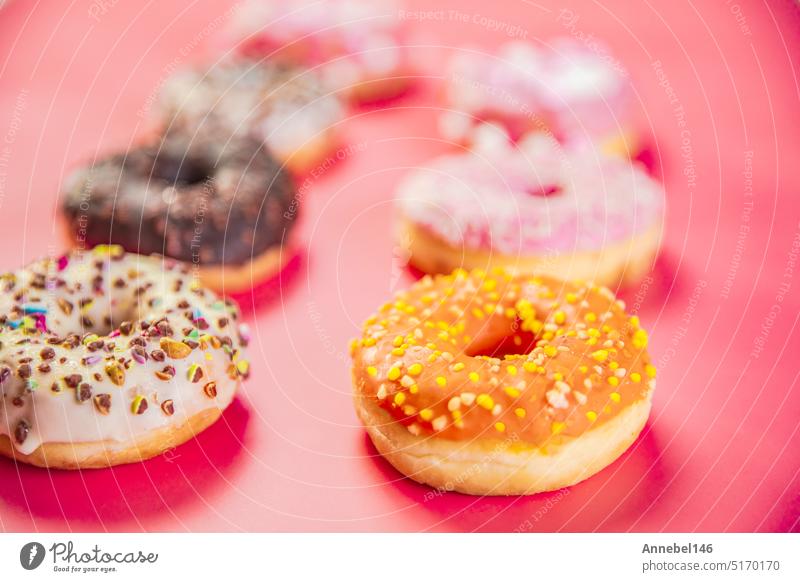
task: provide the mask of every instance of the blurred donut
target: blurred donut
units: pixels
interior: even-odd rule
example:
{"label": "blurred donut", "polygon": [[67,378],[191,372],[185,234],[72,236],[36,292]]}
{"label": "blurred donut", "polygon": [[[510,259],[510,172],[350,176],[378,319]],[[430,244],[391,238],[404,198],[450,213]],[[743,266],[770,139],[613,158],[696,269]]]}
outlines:
{"label": "blurred donut", "polygon": [[343,119],[343,110],[336,96],[329,92],[315,72],[276,64],[272,61],[262,62],[252,60],[226,59],[212,66],[186,69],[175,74],[166,81],[159,96],[156,118],[158,123],[167,127],[169,132],[178,131],[193,135],[207,135],[221,142],[246,134],[251,134],[264,141],[275,156],[293,171],[302,173],[315,166],[336,146],[337,123]]}
{"label": "blurred donut", "polygon": [[70,245],[79,248],[109,243],[119,244],[129,251],[144,254],[158,253],[193,265],[203,282],[211,288],[226,292],[243,292],[277,273],[291,256],[292,232],[298,210],[298,200],[292,179],[261,142],[247,135],[223,142],[174,130],[161,140],[110,156],[74,172],[65,182],[61,207]]}
{"label": "blurred donut", "polygon": [[447,68],[445,98],[448,110],[440,119],[440,127],[444,137],[460,143],[471,143],[475,126],[485,122],[500,124],[515,139],[531,131],[549,132],[561,142],[570,145],[593,145],[606,152],[633,158],[639,153],[641,145],[632,114],[631,89],[627,71],[598,43],[595,51],[575,40],[560,37],[542,47],[521,41],[508,42],[494,55],[477,51],[462,51],[453,56]]}
{"label": "blurred donut", "polygon": [[482,137],[474,150],[445,156],[411,172],[398,188],[399,243],[409,252],[411,264],[427,273],[448,273],[459,266],[467,269],[500,266],[516,272],[544,273],[567,279],[581,279],[615,287],[641,278],[649,271],[660,241],[663,201],[663,188],[641,168],[622,158],[588,150],[571,150],[558,145],[544,135],[529,135],[516,145],[509,144],[504,134],[485,127],[487,138]]}
{"label": "blurred donut", "polygon": [[228,34],[237,44],[237,51],[248,57],[267,58],[306,66],[319,71],[326,87],[347,96],[357,102],[370,102],[395,97],[407,88],[410,67],[408,54],[401,42],[401,33],[397,18],[398,10],[394,0],[288,0],[281,2],[263,2],[251,0],[238,10]]}

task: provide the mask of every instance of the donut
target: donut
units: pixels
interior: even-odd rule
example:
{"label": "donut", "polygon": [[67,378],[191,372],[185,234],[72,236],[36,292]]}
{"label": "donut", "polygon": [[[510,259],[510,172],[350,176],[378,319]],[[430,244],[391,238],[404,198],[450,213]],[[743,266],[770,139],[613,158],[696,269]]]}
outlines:
{"label": "donut", "polygon": [[533,134],[514,145],[502,139],[482,141],[477,149],[444,156],[412,172],[398,185],[399,243],[409,256],[411,264],[426,273],[448,273],[459,266],[468,269],[501,266],[513,271],[548,273],[564,279],[582,279],[613,287],[636,281],[649,272],[660,242],[663,201],[663,188],[641,168],[618,156],[562,147],[544,134]]}
{"label": "donut", "polygon": [[263,62],[247,59],[225,59],[211,66],[200,66],[179,71],[167,79],[160,91],[155,117],[157,126],[162,125],[192,134],[205,132],[223,143],[235,135],[252,134],[265,141],[274,155],[293,171],[299,173],[306,172],[320,162],[336,147],[336,126],[343,118],[343,110],[336,96],[329,93],[316,73],[270,62]]}
{"label": "donut", "polygon": [[599,44],[596,51],[575,40],[558,38],[541,48],[525,41],[513,41],[502,46],[496,55],[476,51],[460,52],[452,57],[446,69],[445,103],[448,110],[440,118],[440,130],[446,138],[461,143],[471,143],[475,126],[484,122],[500,123],[514,139],[531,131],[548,131],[561,142],[576,145],[591,146],[628,157],[635,157],[641,149],[631,106],[631,89],[627,71]]}
{"label": "donut", "polygon": [[158,141],[108,156],[91,165],[79,168],[65,182],[60,205],[69,243],[72,247],[85,248],[100,244],[119,244],[129,251],[144,254],[158,253],[192,264],[205,286],[228,293],[244,292],[278,272],[292,255],[292,232],[298,208],[298,199],[293,180],[258,139],[247,136],[236,137],[227,142],[174,130]]}
{"label": "donut", "polygon": [[128,254],[120,246],[104,245],[85,252],[72,251],[61,257],[39,260],[18,271],[2,275],[0,302],[0,453],[18,461],[44,467],[64,469],[100,468],[147,459],[185,442],[215,422],[234,397],[241,380],[249,374],[249,364],[243,353],[248,331],[240,326],[237,305],[221,299],[192,279],[189,266],[159,257]]}
{"label": "donut", "polygon": [[240,54],[248,57],[265,58],[310,67],[319,71],[327,87],[346,96],[354,102],[370,102],[391,99],[407,89],[410,69],[409,56],[403,45],[397,19],[398,10],[395,0],[289,0],[282,2],[265,2],[251,0],[238,10],[226,34]]}
{"label": "donut", "polygon": [[365,322],[362,336],[351,343],[355,408],[378,452],[409,479],[443,490],[479,495],[519,495],[559,489],[580,482],[606,467],[632,445],[647,421],[656,374],[646,350],[648,338],[637,317],[625,314],[624,305],[607,288],[540,277],[515,275],[496,267],[492,272],[459,270],[450,275],[426,276],[384,305]]}

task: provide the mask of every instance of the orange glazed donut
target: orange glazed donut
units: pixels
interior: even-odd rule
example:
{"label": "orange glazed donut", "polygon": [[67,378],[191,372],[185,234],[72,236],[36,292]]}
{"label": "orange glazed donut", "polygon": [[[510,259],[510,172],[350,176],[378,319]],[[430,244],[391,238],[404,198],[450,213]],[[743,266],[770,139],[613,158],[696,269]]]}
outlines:
{"label": "orange glazed donut", "polygon": [[483,495],[518,495],[558,489],[582,481],[610,464],[634,442],[648,419],[656,372],[646,351],[647,334],[607,288],[559,281],[546,277],[515,276],[497,268],[491,272],[458,270],[447,276],[424,277],[409,290],[401,292],[366,321],[362,337],[351,342],[355,407],[378,451],[401,472],[416,481],[443,489]]}

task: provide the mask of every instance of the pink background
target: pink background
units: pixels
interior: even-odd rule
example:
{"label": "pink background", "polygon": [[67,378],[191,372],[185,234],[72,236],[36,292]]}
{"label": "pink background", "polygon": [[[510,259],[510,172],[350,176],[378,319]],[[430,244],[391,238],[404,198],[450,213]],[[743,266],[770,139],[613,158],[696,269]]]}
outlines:
{"label": "pink background", "polygon": [[[343,161],[310,184],[301,234],[307,250],[259,309],[248,314],[254,329],[252,377],[221,422],[168,456],[137,465],[82,473],[48,472],[0,460],[0,530],[190,530],[626,531],[631,530],[800,531],[799,350],[800,264],[792,266],[792,243],[800,234],[800,125],[796,60],[800,46],[800,17],[791,2],[545,2],[442,2],[442,7],[520,25],[532,40],[570,33],[558,19],[561,5],[580,16],[571,31],[604,39],[632,72],[639,107],[654,145],[655,170],[666,182],[668,206],[663,251],[648,283],[621,293],[651,332],[652,354],[660,366],[653,414],[644,434],[620,460],[590,480],[563,492],[509,499],[441,495],[403,479],[375,454],[351,409],[347,345],[362,320],[392,292],[414,280],[395,255],[391,238],[393,186],[406,169],[448,149],[435,134],[436,92],[432,78],[388,109],[362,108],[344,124],[345,140],[357,145]],[[54,220],[59,184],[74,164],[112,148],[125,148],[144,129],[138,112],[172,67],[203,57],[195,41],[228,7],[217,0],[181,2],[107,2],[107,12],[92,20],[89,2],[9,2],[0,13],[0,268],[9,269],[62,248]],[[416,53],[434,78],[444,53],[464,43],[491,50],[507,38],[478,24],[446,21],[407,24]],[[658,60],[685,111],[688,133],[682,137],[671,105],[651,63]],[[744,171],[747,151],[752,151],[753,209],[748,214]],[[685,171],[693,163],[697,184],[690,184]],[[688,161],[679,150],[685,137],[691,150]],[[752,353],[757,337],[765,342],[761,354]],[[407,8],[431,4],[415,0]]]}

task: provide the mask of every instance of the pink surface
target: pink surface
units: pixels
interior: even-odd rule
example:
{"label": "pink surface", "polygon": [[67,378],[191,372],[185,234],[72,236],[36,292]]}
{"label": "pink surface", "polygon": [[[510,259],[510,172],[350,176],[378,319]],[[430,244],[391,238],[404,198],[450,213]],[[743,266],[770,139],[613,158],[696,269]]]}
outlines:
{"label": "pink surface", "polygon": [[[170,455],[143,464],[83,473],[48,472],[0,460],[0,530],[328,530],[560,530],[687,530],[780,531],[800,529],[798,334],[800,271],[797,253],[800,239],[798,90],[796,56],[800,47],[800,18],[790,2],[636,3],[604,1],[600,3],[567,3],[574,16],[534,3],[448,2],[439,20],[406,23],[418,45],[437,45],[416,49],[435,77],[437,64],[450,47],[466,43],[488,50],[508,37],[482,24],[484,16],[521,28],[531,40],[567,34],[602,37],[633,73],[639,106],[653,139],[656,172],[665,178],[668,204],[663,252],[649,280],[622,294],[651,332],[652,355],[660,366],[653,413],[645,433],[619,461],[587,482],[558,493],[506,499],[442,495],[403,479],[376,455],[352,412],[346,347],[361,321],[393,291],[414,280],[391,241],[393,187],[405,169],[449,149],[436,138],[431,81],[388,109],[363,109],[346,122],[347,158],[309,180],[302,233],[307,249],[250,319],[254,329],[252,378],[220,423]],[[197,46],[224,20],[224,3],[207,0],[192,3],[156,2],[95,3],[9,2],[0,18],[0,268],[9,269],[62,248],[54,214],[59,184],[71,165],[113,147],[126,147],[145,124],[138,113],[169,70],[202,54]]]}

